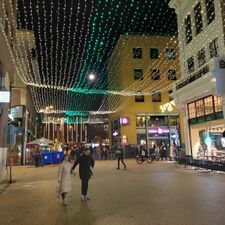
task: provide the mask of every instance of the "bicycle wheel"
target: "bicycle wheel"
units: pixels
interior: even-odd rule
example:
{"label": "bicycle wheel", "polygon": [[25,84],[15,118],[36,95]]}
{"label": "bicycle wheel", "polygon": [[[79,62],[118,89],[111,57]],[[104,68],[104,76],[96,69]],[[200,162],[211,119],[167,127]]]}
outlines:
{"label": "bicycle wheel", "polygon": [[152,159],[151,156],[150,156],[146,157],[147,164],[148,163],[152,163]]}
{"label": "bicycle wheel", "polygon": [[140,157],[138,157],[136,158],[137,164],[142,164],[143,162],[142,158]]}

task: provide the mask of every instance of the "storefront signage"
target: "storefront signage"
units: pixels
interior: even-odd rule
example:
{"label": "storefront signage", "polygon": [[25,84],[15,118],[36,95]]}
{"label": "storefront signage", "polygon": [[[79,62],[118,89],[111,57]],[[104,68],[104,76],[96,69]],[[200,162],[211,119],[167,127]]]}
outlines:
{"label": "storefront signage", "polygon": [[120,120],[120,124],[122,125],[126,125],[130,122],[129,121],[128,117],[121,117]]}
{"label": "storefront signage", "polygon": [[158,134],[169,133],[170,132],[169,129],[155,128],[151,128],[153,129],[149,129],[148,132],[154,134]]}
{"label": "storefront signage", "polygon": [[11,111],[10,115],[11,114],[13,118],[22,118],[23,116],[23,106],[18,106],[11,108],[10,112]]}
{"label": "storefront signage", "polygon": [[170,102],[160,106],[160,110],[164,113],[166,111],[170,112],[173,111],[174,107],[176,106],[174,100]]}
{"label": "storefront signage", "polygon": [[114,131],[113,134],[114,138],[115,137],[119,136],[119,132],[118,131]]}
{"label": "storefront signage", "polygon": [[10,92],[8,91],[0,91],[0,103],[9,103],[10,101]]}

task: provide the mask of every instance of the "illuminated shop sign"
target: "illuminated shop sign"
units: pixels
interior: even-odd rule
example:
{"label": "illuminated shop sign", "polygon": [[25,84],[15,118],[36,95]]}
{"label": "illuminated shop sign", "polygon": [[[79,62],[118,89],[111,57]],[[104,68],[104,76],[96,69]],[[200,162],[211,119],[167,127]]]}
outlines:
{"label": "illuminated shop sign", "polygon": [[10,101],[10,92],[8,91],[0,91],[0,103],[9,103]]}
{"label": "illuminated shop sign", "polygon": [[170,132],[169,129],[155,128],[151,128],[153,129],[150,129],[149,128],[148,133],[157,134],[169,133]]}
{"label": "illuminated shop sign", "polygon": [[113,134],[114,137],[116,137],[120,134],[119,133],[118,131],[114,131]]}
{"label": "illuminated shop sign", "polygon": [[121,125],[125,125],[129,123],[129,121],[128,117],[121,117],[120,119],[120,123]]}

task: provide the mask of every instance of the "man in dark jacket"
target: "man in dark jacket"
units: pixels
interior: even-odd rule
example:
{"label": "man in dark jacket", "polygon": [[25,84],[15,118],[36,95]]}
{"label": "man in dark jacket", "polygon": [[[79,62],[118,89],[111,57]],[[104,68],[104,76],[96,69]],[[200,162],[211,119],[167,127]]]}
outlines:
{"label": "man in dark jacket", "polygon": [[124,153],[122,147],[123,146],[118,146],[120,147],[116,148],[116,153],[118,162],[118,166],[117,169],[120,169],[120,160],[124,166],[124,169],[126,169],[126,166],[123,160],[124,158]]}
{"label": "man in dark jacket", "polygon": [[90,200],[87,195],[88,188],[88,184],[89,180],[92,175],[92,172],[91,167],[94,168],[94,161],[89,149],[83,147],[83,150],[81,154],[77,157],[75,162],[71,170],[71,175],[73,172],[73,171],[79,163],[79,174],[81,181],[81,200],[84,201]]}

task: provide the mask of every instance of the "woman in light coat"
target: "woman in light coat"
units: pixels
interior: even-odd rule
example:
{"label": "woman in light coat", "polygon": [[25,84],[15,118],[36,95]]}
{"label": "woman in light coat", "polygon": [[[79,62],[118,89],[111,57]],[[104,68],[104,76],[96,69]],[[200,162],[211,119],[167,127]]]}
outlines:
{"label": "woman in light coat", "polygon": [[62,199],[64,204],[67,205],[67,193],[71,191],[71,176],[70,171],[72,167],[72,165],[69,160],[69,155],[67,154],[65,154],[63,158],[62,163],[60,165],[58,173],[59,191],[59,195],[61,195]]}

